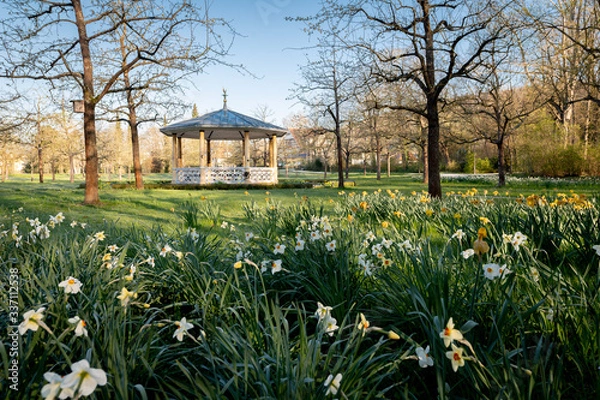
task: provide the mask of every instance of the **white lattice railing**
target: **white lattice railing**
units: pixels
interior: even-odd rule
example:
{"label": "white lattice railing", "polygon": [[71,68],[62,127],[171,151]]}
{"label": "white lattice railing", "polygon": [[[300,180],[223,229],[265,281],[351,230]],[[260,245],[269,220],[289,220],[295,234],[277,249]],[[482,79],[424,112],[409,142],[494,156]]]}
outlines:
{"label": "white lattice railing", "polygon": [[259,167],[187,167],[185,168],[175,168],[174,183],[179,184],[200,184],[223,183],[227,184],[260,183],[277,183],[277,168]]}

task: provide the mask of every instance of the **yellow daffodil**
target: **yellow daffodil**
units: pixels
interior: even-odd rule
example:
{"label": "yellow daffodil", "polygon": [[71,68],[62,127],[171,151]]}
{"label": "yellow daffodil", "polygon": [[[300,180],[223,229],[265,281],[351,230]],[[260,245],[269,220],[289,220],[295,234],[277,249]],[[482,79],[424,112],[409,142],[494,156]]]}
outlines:
{"label": "yellow daffodil", "polygon": [[121,306],[126,307],[132,299],[138,298],[137,297],[137,293],[129,291],[127,288],[123,287],[120,294],[116,297],[121,301]]}
{"label": "yellow daffodil", "polygon": [[475,254],[480,255],[487,253],[490,249],[488,244],[482,239],[478,239],[474,241],[473,245],[473,249]]}
{"label": "yellow daffodil", "polygon": [[370,323],[365,317],[363,313],[360,313],[360,320],[357,325],[357,329],[361,330],[363,335],[365,334],[370,325]]}
{"label": "yellow daffodil", "polygon": [[478,229],[478,239],[482,239],[487,238],[487,230],[483,227],[482,227]]}
{"label": "yellow daffodil", "polygon": [[392,340],[399,340],[400,338],[400,336],[396,333],[395,332],[390,330],[388,333],[388,338]]}

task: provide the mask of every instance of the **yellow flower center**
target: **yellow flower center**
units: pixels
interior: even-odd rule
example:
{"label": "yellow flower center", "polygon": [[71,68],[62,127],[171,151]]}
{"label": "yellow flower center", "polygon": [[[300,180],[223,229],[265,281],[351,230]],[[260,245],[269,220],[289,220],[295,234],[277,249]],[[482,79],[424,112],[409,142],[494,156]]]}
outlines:
{"label": "yellow flower center", "polygon": [[75,284],[75,280],[73,279],[69,279],[68,282],[69,285],[71,285]]}

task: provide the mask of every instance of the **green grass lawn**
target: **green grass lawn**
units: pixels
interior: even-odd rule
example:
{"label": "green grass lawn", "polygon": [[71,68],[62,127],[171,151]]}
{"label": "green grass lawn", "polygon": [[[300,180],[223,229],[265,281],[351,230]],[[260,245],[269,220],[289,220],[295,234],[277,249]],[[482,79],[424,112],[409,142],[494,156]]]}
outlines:
{"label": "green grass lawn", "polygon": [[[0,183],[0,206],[6,213],[22,207],[30,214],[43,216],[62,212],[68,217],[81,222],[98,223],[108,220],[124,227],[134,225],[150,227],[159,224],[166,228],[174,222],[179,222],[175,215],[186,201],[202,199],[218,205],[222,218],[237,224],[243,217],[243,206],[253,201],[265,203],[267,197],[286,206],[297,202],[304,197],[327,208],[332,200],[339,196],[338,188],[324,186],[306,189],[281,189],[263,190],[183,190],[149,189],[139,191],[132,189],[113,189],[107,183],[101,184],[100,194],[101,204],[97,206],[86,206],[82,204],[84,192],[80,185],[84,182],[80,176],[74,183],[70,183],[67,175],[57,175],[55,181],[48,176],[43,184],[38,182],[35,175],[20,174],[12,176],[7,181]],[[511,179],[504,188],[497,189],[493,178],[469,180],[472,176],[465,175],[457,178],[443,178],[442,186],[445,194],[462,193],[475,187],[482,195],[486,190],[490,193],[498,190],[502,197],[514,198],[520,195],[527,196],[531,194],[554,196],[559,193],[572,191],[594,197],[600,194],[600,180],[567,180]],[[349,186],[344,189],[347,193],[380,190],[396,190],[407,195],[413,192],[427,191],[427,185],[422,182],[418,173],[393,174],[390,178],[383,174],[381,180],[377,180],[375,174],[351,173],[348,180]],[[279,181],[323,180],[323,174],[314,172],[290,172],[287,177],[281,172]],[[170,180],[170,174],[152,174],[144,177],[145,184]],[[327,182],[336,182],[337,175],[328,173]]]}

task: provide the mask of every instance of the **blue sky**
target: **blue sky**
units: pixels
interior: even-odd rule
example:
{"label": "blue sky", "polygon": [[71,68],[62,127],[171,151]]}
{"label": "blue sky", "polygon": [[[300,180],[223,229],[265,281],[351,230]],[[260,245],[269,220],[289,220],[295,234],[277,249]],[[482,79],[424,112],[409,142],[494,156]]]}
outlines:
{"label": "blue sky", "polygon": [[285,17],[307,16],[316,14],[320,8],[319,1],[313,0],[213,0],[210,10],[211,16],[226,19],[240,35],[236,38],[227,61],[234,64],[242,64],[259,79],[224,66],[211,66],[202,74],[198,76],[195,82],[197,89],[190,89],[186,100],[197,105],[200,114],[222,108],[222,88],[227,89],[228,108],[251,116],[259,105],[264,105],[274,112],[271,122],[282,125],[283,119],[303,108],[293,100],[287,100],[294,82],[299,82],[300,76],[299,68],[306,63],[306,50],[297,50],[315,43],[303,30],[303,23],[285,21]]}

